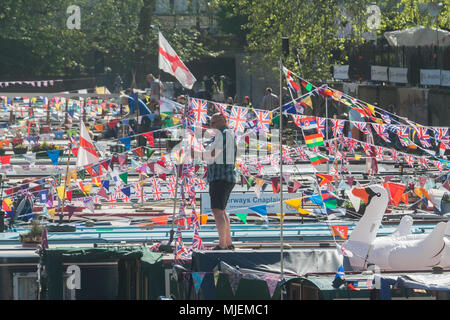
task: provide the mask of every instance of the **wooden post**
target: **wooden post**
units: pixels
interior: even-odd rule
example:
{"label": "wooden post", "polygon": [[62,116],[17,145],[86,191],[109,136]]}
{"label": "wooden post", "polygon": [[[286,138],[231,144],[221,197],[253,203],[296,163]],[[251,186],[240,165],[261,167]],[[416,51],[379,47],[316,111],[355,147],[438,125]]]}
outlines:
{"label": "wooden post", "polygon": [[64,124],[67,124],[68,122],[68,99],[70,98],[66,98],[65,111],[65,117]]}

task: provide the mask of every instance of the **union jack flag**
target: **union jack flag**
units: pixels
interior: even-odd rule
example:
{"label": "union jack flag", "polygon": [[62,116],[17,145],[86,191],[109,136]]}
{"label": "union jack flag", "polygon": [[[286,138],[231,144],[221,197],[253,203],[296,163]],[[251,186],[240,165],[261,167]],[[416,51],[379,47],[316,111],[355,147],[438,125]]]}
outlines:
{"label": "union jack flag", "polygon": [[367,127],[367,123],[365,122],[359,122],[353,121],[352,124],[358,128],[362,133],[367,134],[369,133]]}
{"label": "union jack flag", "polygon": [[257,169],[259,174],[262,174],[262,171],[263,167],[260,162],[256,159],[254,159],[256,169]]}
{"label": "union jack flag", "polygon": [[305,116],[299,115],[291,114],[295,124],[299,127],[301,128],[301,121],[302,117],[306,117]]}
{"label": "union jack flag", "polygon": [[389,137],[389,135],[387,131],[385,126],[376,123],[372,123],[372,126],[373,128],[380,137],[386,142],[391,142],[388,137]]}
{"label": "union jack flag", "polygon": [[333,154],[334,154],[335,150],[335,144],[333,142],[329,141],[328,143],[328,147],[327,148],[330,155]]}
{"label": "union jack flag", "polygon": [[333,136],[335,137],[343,134],[344,124],[344,120],[332,119],[332,128]]}
{"label": "union jack flag", "polygon": [[152,193],[154,200],[160,200],[161,198],[161,194],[163,193],[159,190],[160,188],[159,183],[157,179],[152,179],[152,188],[153,192]]}
{"label": "union jack flag", "polygon": [[424,157],[420,157],[419,160],[420,164],[424,166],[425,168],[429,168],[428,164],[428,160]]}
{"label": "union jack flag", "polygon": [[307,155],[304,151],[302,147],[298,147],[294,149],[295,152],[301,160],[308,161],[309,159]]}
{"label": "union jack flag", "polygon": [[392,159],[393,160],[397,162],[399,162],[399,154],[398,152],[394,150],[390,150]]}
{"label": "union jack flag", "polygon": [[404,154],[405,161],[412,167],[414,167],[414,160],[415,160],[413,156],[412,155]]}
{"label": "union jack flag", "polygon": [[214,104],[216,108],[226,119],[228,121],[230,115],[227,109],[227,105],[225,104],[218,103],[214,103]]}
{"label": "union jack flag", "polygon": [[283,161],[285,164],[289,164],[292,165],[294,163],[292,158],[289,153],[283,150]]}
{"label": "union jack flag", "polygon": [[367,156],[371,156],[372,154],[370,145],[369,145],[366,143],[361,143],[362,147],[363,147],[364,151],[365,152]]}
{"label": "union jack flag", "polygon": [[450,149],[450,140],[441,140],[439,148],[440,150],[440,154],[442,157],[445,153],[446,149]]}
{"label": "union jack flag", "polygon": [[175,198],[176,188],[176,183],[171,181],[169,181],[168,191],[169,191],[172,198]]}
{"label": "union jack flag", "polygon": [[204,248],[203,244],[202,239],[199,234],[197,230],[195,230],[194,233],[192,244],[191,250],[203,250]]}
{"label": "union jack flag", "polygon": [[204,124],[208,122],[206,117],[207,113],[207,101],[201,99],[191,98],[191,104],[190,106],[193,113],[194,118],[195,122]]}
{"label": "union jack flag", "polygon": [[426,148],[430,148],[431,147],[431,143],[430,139],[431,139],[430,135],[428,133],[428,129],[423,127],[420,127],[416,129],[417,134],[418,132],[418,137],[422,145]]}
{"label": "union jack flag", "polygon": [[385,122],[389,124],[391,124],[391,118],[388,114],[384,113],[386,114],[381,114],[381,117],[384,121]]}
{"label": "union jack flag", "polygon": [[384,148],[380,147],[377,146],[376,149],[376,158],[382,160],[384,159]]}
{"label": "union jack flag", "polygon": [[360,143],[356,140],[352,139],[346,139],[346,140],[348,144],[348,151],[350,152],[354,152],[358,146],[359,144]]}
{"label": "union jack flag", "polygon": [[400,126],[398,130],[397,129],[397,134],[399,138],[399,140],[402,145],[403,146],[408,147],[410,143],[409,136],[409,128],[405,126]]}
{"label": "union jack flag", "polygon": [[198,179],[197,180],[197,185],[200,186],[201,191],[204,191],[206,187],[204,186],[206,186],[206,182],[202,179],[200,178]]}
{"label": "union jack flag", "polygon": [[269,111],[261,110],[257,110],[259,111],[255,111],[258,125],[258,128],[264,131],[269,131],[269,127],[271,118],[271,112]]}
{"label": "union jack flag", "polygon": [[233,108],[232,106],[231,114],[229,118],[229,126],[235,130],[236,131],[244,131],[244,125],[247,121],[247,115],[248,111],[246,108],[238,107],[234,106]]}
{"label": "union jack flag", "polygon": [[324,138],[326,135],[326,130],[325,128],[327,119],[326,118],[316,117],[318,130],[322,135]]}
{"label": "union jack flag", "polygon": [[444,170],[443,169],[442,162],[438,161],[432,161],[433,165],[440,171]]}
{"label": "union jack flag", "polygon": [[447,140],[449,139],[449,135],[448,128],[437,128],[437,131],[435,128],[435,139],[439,141],[443,140]]}
{"label": "union jack flag", "polygon": [[177,242],[175,250],[175,258],[176,260],[184,263],[189,261],[190,259],[189,251],[188,251],[184,245],[182,240],[181,233],[178,229],[177,231]]}
{"label": "union jack flag", "polygon": [[244,164],[242,164],[241,167],[241,171],[243,175],[248,176],[250,175],[249,171],[246,165]]}

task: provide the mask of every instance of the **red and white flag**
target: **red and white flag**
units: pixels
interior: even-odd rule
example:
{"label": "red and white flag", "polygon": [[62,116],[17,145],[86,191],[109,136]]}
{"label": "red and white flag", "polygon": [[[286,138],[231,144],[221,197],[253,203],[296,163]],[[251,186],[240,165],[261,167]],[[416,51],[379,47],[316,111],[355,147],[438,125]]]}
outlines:
{"label": "red and white flag", "polygon": [[84,166],[98,162],[99,158],[94,145],[85,126],[81,120],[80,131],[80,145],[78,150],[76,166],[79,168]]}
{"label": "red and white flag", "polygon": [[180,59],[179,57],[164,37],[160,31],[159,33],[159,69],[160,69],[174,76],[185,88],[192,89],[193,85],[196,81],[196,79],[189,70]]}

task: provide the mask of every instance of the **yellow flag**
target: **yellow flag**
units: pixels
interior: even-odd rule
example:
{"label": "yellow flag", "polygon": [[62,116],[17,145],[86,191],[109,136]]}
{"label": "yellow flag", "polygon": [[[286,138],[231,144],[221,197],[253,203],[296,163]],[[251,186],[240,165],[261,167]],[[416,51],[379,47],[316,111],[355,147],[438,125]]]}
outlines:
{"label": "yellow flag", "polygon": [[308,107],[313,108],[313,106],[312,101],[310,96],[308,96],[308,97],[302,100],[302,102],[308,106]]}
{"label": "yellow flag", "polygon": [[[281,220],[281,213],[276,213],[277,217],[277,218]],[[284,222],[285,213],[283,213],[283,220]]]}
{"label": "yellow flag", "polygon": [[361,155],[357,154],[354,155],[356,160],[360,160],[361,159]]}
{"label": "yellow flag", "polygon": [[371,111],[372,115],[375,115],[375,107],[373,105],[367,104],[367,106]]}
{"label": "yellow flag", "polygon": [[48,212],[52,219],[54,219],[56,209],[54,208],[50,209],[49,208]]}
{"label": "yellow flag", "polygon": [[309,211],[301,208],[297,208],[298,213],[300,213],[302,215],[307,215],[311,212]]}
{"label": "yellow flag", "polygon": [[85,193],[88,193],[86,194],[90,195],[92,185],[90,184],[85,184],[87,185],[83,185],[83,186]]}
{"label": "yellow flag", "polygon": [[70,172],[69,170],[66,180],[66,186],[69,185],[70,185],[72,178],[75,182],[77,179],[77,175],[76,170],[71,170]]}
{"label": "yellow flag", "polygon": [[94,182],[96,186],[100,187],[101,186],[101,182],[100,177],[96,177],[92,179],[92,182]]}
{"label": "yellow flag", "polygon": [[298,210],[301,205],[302,201],[302,198],[298,198],[300,199],[296,199],[286,200],[285,203],[291,207]]}
{"label": "yellow flag", "polygon": [[63,200],[64,196],[65,186],[60,186],[58,187],[57,188],[57,193],[60,199]]}
{"label": "yellow flag", "polygon": [[3,199],[2,209],[5,211],[11,211],[11,207],[12,201],[10,198],[7,198]]}
{"label": "yellow flag", "polygon": [[265,184],[265,180],[260,179],[256,179],[256,184],[262,186]]}

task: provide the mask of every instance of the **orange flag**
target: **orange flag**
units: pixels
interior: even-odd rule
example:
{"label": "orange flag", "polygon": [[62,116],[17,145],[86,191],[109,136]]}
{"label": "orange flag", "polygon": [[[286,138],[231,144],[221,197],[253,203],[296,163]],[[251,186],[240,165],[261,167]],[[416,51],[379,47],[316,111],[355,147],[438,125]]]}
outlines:
{"label": "orange flag", "polygon": [[331,225],[331,228],[333,236],[338,236],[342,238],[343,239],[347,239],[349,226],[343,226]]}
{"label": "orange flag", "polygon": [[387,183],[383,183],[383,186],[388,189],[391,199],[392,199],[395,206],[398,206],[400,202],[403,198],[403,192],[405,191],[406,187],[405,185],[398,184],[389,182]]}
{"label": "orange flag", "polygon": [[167,225],[168,224],[168,220],[169,216],[159,216],[157,217],[151,217],[150,220],[155,224],[163,225]]}
{"label": "orange flag", "polygon": [[94,126],[94,127],[97,131],[102,132],[103,132],[103,124],[97,124],[95,125]]}

